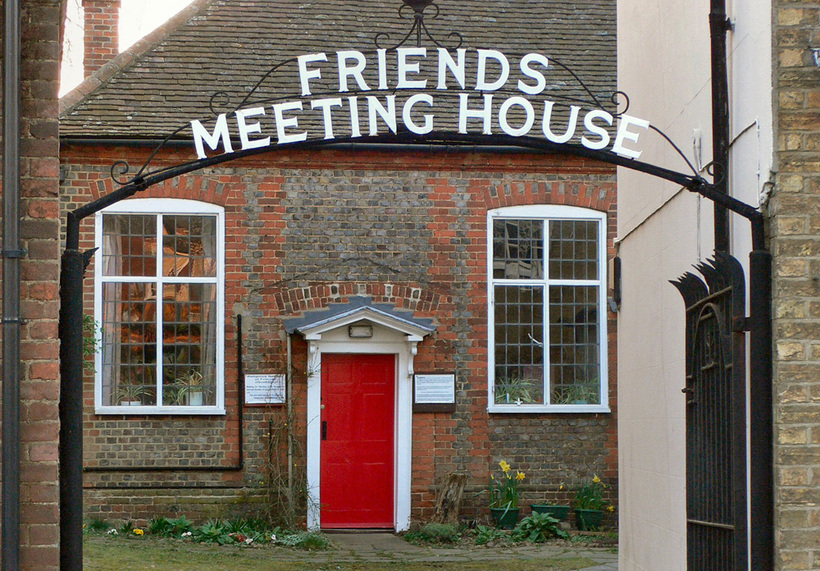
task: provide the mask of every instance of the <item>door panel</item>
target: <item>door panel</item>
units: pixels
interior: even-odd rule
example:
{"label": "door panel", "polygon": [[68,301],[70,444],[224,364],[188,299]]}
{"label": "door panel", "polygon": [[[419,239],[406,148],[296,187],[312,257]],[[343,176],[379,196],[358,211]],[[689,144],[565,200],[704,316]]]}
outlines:
{"label": "door panel", "polygon": [[394,451],[395,355],[322,354],[322,416],[320,518],[322,528],[392,528],[394,524]]}

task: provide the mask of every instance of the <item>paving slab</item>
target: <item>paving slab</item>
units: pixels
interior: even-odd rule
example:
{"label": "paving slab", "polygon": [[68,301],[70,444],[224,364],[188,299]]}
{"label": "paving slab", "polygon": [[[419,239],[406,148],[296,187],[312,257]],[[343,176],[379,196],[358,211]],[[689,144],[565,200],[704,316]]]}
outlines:
{"label": "paving slab", "polygon": [[527,544],[505,547],[467,546],[445,547],[418,546],[409,543],[392,533],[337,532],[327,534],[333,545],[333,549],[323,552],[313,552],[308,554],[289,552],[288,560],[310,560],[323,563],[334,562],[344,563],[359,562],[384,563],[406,563],[488,562],[534,561],[553,559],[566,559],[582,557],[594,562],[593,566],[582,568],[586,571],[617,571],[618,554],[616,548],[599,548],[561,544]]}

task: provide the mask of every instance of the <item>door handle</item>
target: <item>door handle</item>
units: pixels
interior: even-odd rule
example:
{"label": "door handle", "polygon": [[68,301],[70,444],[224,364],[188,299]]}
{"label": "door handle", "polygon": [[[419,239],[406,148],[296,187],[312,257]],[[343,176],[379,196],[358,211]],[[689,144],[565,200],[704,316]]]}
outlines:
{"label": "door handle", "polygon": [[321,432],[321,439],[323,440],[327,440],[327,421],[322,421]]}

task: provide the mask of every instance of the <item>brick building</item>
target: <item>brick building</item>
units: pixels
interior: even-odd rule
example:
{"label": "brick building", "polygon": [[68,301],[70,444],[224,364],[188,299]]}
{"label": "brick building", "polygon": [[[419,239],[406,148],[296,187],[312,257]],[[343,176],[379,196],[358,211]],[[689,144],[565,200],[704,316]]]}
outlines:
{"label": "brick building", "polygon": [[[591,0],[565,5],[464,0],[429,9],[419,34],[427,51],[382,49],[398,44],[414,24],[411,5],[365,0],[352,7],[331,2],[266,2],[197,1],[162,28],[100,68],[61,102],[61,204],[64,212],[108,194],[130,176],[110,167],[119,160],[155,171],[210,157],[216,162],[157,184],[83,221],[82,249],[99,248],[88,271],[85,305],[99,326],[95,373],[86,376],[85,499],[88,513],[133,520],[177,513],[198,517],[247,510],[287,510],[289,498],[311,526],[396,528],[432,516],[437,491],[450,474],[466,474],[465,517],[486,517],[488,477],[502,459],[526,474],[523,505],[546,501],[570,503],[570,488],[598,473],[617,495],[615,316],[609,309],[607,271],[615,234],[615,168],[588,158],[514,146],[528,125],[558,141],[562,119],[578,125],[573,141],[579,146],[611,141],[608,131],[579,116],[581,102],[608,101],[614,89],[614,3]],[[460,104],[470,130],[501,135],[458,141],[423,139],[429,120],[438,131],[457,132]],[[546,75],[540,66],[539,52],[550,58]],[[553,61],[573,65],[575,77]],[[362,497],[372,498],[373,507],[360,508]],[[453,49],[438,51],[432,37]]]}

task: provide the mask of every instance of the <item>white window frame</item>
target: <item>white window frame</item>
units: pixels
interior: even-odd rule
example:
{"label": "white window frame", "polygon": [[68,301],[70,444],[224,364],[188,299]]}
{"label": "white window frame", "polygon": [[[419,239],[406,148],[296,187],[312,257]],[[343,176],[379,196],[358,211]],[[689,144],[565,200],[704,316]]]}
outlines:
{"label": "white window frame", "polygon": [[[96,323],[102,323],[102,284],[107,281],[103,273],[102,255],[103,235],[103,216],[112,214],[183,215],[201,215],[216,216],[216,361],[215,404],[199,406],[140,405],[124,406],[103,404],[102,378],[102,350],[98,351],[95,357],[95,413],[101,415],[115,414],[120,415],[225,415],[224,350],[224,330],[225,222],[224,209],[219,206],[193,200],[156,198],[126,200],[106,208],[95,214],[95,245],[99,248],[95,265],[94,312]],[[136,277],[132,280],[157,283],[160,288],[164,282],[161,272],[162,264],[157,263],[157,275],[144,278]],[[213,278],[192,278],[186,278],[187,283],[213,283]],[[162,235],[158,226],[158,257],[162,251]],[[98,346],[102,346],[102,331],[97,331]]]}
{"label": "white window frame", "polygon": [[[488,413],[609,413],[608,396],[607,303],[607,282],[606,278],[607,262],[607,218],[605,213],[580,207],[557,205],[529,205],[498,208],[487,212],[488,321]],[[497,285],[519,285],[523,283],[544,286],[547,293],[550,286],[598,286],[597,306],[600,323],[598,330],[600,373],[600,404],[549,404],[550,394],[548,351],[545,352],[544,404],[495,404],[495,307],[494,290]],[[493,233],[494,221],[502,219],[555,221],[557,220],[582,220],[598,222],[598,275],[596,280],[550,280],[548,264],[545,259],[544,279],[526,280],[494,279],[493,274]],[[544,345],[549,347],[549,311],[545,306],[544,317]],[[545,231],[544,253],[548,260],[549,236]],[[543,299],[549,304],[549,294]]]}

